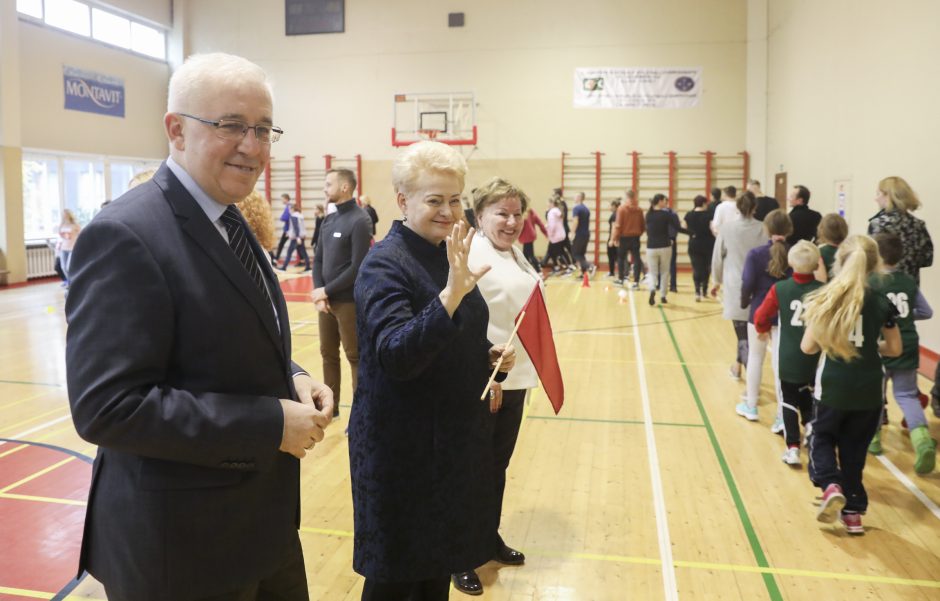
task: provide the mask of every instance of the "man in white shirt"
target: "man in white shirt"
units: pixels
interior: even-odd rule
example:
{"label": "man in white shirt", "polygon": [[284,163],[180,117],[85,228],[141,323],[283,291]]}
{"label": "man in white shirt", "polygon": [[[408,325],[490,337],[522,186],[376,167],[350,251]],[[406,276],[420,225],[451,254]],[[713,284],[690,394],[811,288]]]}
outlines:
{"label": "man in white shirt", "polygon": [[742,217],[736,206],[736,196],[737,190],[735,186],[731,185],[723,189],[722,202],[716,207],[714,217],[710,225],[713,234],[717,236],[722,224]]}

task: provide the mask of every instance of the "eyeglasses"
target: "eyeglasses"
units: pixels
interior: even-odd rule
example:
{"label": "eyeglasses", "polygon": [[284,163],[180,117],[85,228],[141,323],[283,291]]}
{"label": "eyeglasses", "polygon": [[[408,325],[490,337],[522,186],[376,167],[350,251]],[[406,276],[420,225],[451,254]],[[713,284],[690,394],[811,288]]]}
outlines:
{"label": "eyeglasses", "polygon": [[176,113],[181,116],[189,118],[214,127],[218,138],[235,141],[241,141],[247,134],[248,130],[254,130],[255,136],[257,141],[262,144],[270,144],[277,141],[284,132],[281,128],[262,124],[252,126],[238,120],[224,119],[214,121],[183,113]]}

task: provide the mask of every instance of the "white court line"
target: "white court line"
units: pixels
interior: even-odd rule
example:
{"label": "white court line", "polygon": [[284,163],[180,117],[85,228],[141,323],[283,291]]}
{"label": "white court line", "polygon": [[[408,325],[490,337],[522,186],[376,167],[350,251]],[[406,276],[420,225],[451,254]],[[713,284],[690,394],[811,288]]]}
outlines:
{"label": "white court line", "polygon": [[[657,529],[665,597],[666,601],[675,601],[679,599],[672,554],[672,548],[667,519],[658,455],[653,428],[651,410],[640,337],[634,336],[640,392],[642,401],[645,431]],[[630,307],[632,323],[637,323],[637,319],[634,295],[630,294]]]}
{"label": "white court line", "polygon": [[[71,415],[70,413],[26,430],[5,438],[11,439],[15,441],[17,440],[21,440],[27,436],[41,430],[61,422],[67,419],[71,419]],[[7,444],[7,441],[0,441],[0,446]]]}
{"label": "white court line", "polygon": [[940,508],[928,497],[902,472],[883,454],[875,456],[888,470],[894,477],[904,485],[907,489],[931,511],[936,518],[940,519]]}

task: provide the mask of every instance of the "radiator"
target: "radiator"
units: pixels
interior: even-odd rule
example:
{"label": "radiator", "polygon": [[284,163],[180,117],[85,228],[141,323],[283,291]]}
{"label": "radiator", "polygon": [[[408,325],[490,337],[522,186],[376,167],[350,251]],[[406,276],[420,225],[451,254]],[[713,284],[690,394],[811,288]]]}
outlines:
{"label": "radiator", "polygon": [[51,276],[55,275],[55,252],[46,244],[33,244],[26,247],[27,267],[27,279]]}

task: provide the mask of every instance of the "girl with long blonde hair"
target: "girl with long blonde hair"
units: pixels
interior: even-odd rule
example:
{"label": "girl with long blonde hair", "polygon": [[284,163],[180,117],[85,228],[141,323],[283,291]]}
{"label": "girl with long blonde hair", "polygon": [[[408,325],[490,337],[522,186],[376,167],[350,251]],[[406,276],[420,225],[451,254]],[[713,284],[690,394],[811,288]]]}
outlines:
{"label": "girl with long blonde hair", "polygon": [[896,321],[897,310],[879,289],[878,274],[880,259],[876,242],[867,236],[855,235],[848,238],[840,245],[836,255],[836,275],[827,285],[805,296],[804,318],[806,329],[800,347],[807,354],[823,351],[815,386],[816,411],[810,442],[809,476],[812,482],[823,490],[823,497],[817,515],[818,521],[830,523],[839,518],[850,534],[864,535],[861,519],[869,502],[861,479],[867,451],[881,420],[883,372],[880,356],[895,357],[902,352],[902,344]]}

